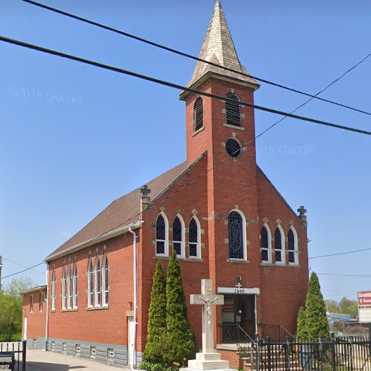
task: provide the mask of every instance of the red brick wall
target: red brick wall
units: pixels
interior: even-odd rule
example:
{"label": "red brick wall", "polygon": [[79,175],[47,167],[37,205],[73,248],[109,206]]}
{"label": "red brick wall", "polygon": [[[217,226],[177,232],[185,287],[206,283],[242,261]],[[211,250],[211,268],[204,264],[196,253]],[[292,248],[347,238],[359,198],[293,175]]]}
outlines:
{"label": "red brick wall", "polygon": [[[78,252],[70,256],[57,259],[49,264],[49,293],[51,292],[50,287],[51,273],[53,269],[56,274],[56,312],[50,312],[49,323],[49,338],[89,341],[110,344],[127,344],[127,313],[131,310],[130,303],[132,299],[132,236],[127,234]],[[88,260],[90,256],[102,256],[103,252],[109,259],[109,307],[105,309],[88,309],[87,282]],[[62,287],[61,280],[63,267],[70,262],[70,258],[76,259],[78,274],[78,310],[62,311],[61,289]]]}
{"label": "red brick wall", "polygon": [[[152,283],[152,277],[156,261],[155,250],[155,222],[159,213],[162,211],[166,214],[170,228],[177,213],[178,213],[184,218],[186,230],[195,210],[201,225],[202,233],[201,239],[202,243],[201,260],[189,260],[191,259],[180,260],[182,271],[185,295],[187,303],[189,303],[189,294],[200,293],[200,279],[209,277],[208,264],[208,247],[207,221],[205,218],[207,214],[206,203],[206,180],[205,175],[207,162],[204,156],[200,161],[198,161],[190,171],[185,174],[165,193],[160,197],[154,201],[152,206],[145,212],[143,217],[144,223],[141,232],[141,240],[144,241],[139,250],[140,268],[139,290],[140,294],[139,301],[142,309],[138,319],[141,326],[139,329],[139,351],[143,350],[147,331],[148,311],[150,300],[150,294]],[[199,343],[201,342],[201,309],[197,306],[188,306],[188,314],[192,321],[192,328],[198,339]],[[160,258],[166,270],[168,258]],[[170,243],[172,238],[172,233],[170,229],[169,236]],[[185,239],[187,242],[188,234],[186,233]],[[170,244],[170,254],[171,252],[171,242]],[[186,243],[186,252],[188,247]]]}
{"label": "red brick wall", "polygon": [[[27,339],[36,339],[40,338],[45,337],[45,333],[46,305],[44,298],[46,294],[46,291],[34,291],[36,292],[28,293],[23,295],[23,326],[22,335],[26,334],[25,333],[24,324],[25,326],[25,318],[27,318]],[[33,296],[33,308],[31,311],[31,296]]]}
{"label": "red brick wall", "polygon": [[273,186],[259,170],[258,172],[258,197],[260,220],[260,229],[264,223],[262,219],[267,218],[267,222],[273,235],[278,223],[281,225],[285,232],[287,248],[287,232],[291,225],[294,227],[298,235],[299,255],[299,266],[280,266],[274,265],[261,267],[261,274],[262,292],[260,301],[262,321],[267,324],[281,324],[294,335],[296,328],[296,319],[299,308],[304,304],[308,283],[308,264],[307,233],[306,228],[291,209],[287,206],[285,202]]}

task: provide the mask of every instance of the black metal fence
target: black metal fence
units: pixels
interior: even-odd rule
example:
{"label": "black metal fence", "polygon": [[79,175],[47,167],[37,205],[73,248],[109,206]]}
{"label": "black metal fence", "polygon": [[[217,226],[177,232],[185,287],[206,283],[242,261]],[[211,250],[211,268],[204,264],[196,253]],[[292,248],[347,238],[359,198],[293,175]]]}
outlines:
{"label": "black metal fence", "polygon": [[17,342],[0,342],[0,369],[7,369],[15,371],[26,371],[26,349],[27,351],[26,341],[21,341]]}
{"label": "black metal fence", "polygon": [[348,337],[308,342],[291,341],[281,342],[261,341],[257,342],[250,348],[249,355],[245,361],[248,363],[246,368],[255,371],[279,371],[283,370],[288,371],[310,371],[314,370],[325,371],[371,371],[371,340],[367,338]]}

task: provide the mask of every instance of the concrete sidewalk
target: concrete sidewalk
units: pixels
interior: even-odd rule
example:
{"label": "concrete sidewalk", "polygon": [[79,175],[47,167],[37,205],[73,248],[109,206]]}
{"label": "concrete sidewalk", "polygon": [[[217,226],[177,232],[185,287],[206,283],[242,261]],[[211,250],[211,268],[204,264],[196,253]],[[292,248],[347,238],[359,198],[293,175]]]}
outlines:
{"label": "concrete sidewalk", "polygon": [[66,371],[70,370],[79,371],[113,371],[124,370],[128,371],[129,369],[125,369],[108,366],[103,364],[82,358],[74,357],[52,352],[48,352],[36,350],[27,350],[27,371]]}

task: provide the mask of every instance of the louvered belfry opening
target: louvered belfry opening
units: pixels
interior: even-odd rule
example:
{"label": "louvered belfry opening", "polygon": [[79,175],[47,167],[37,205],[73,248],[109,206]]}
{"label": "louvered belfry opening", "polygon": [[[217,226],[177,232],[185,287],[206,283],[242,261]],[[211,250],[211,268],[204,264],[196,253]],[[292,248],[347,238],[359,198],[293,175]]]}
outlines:
{"label": "louvered belfry opening", "polygon": [[228,93],[227,98],[229,99],[226,103],[226,119],[227,125],[236,126],[240,127],[241,125],[241,118],[239,100],[237,96],[233,93]]}
{"label": "louvered belfry opening", "polygon": [[203,127],[203,101],[201,97],[200,97],[196,99],[194,106],[194,130],[195,132],[199,130]]}

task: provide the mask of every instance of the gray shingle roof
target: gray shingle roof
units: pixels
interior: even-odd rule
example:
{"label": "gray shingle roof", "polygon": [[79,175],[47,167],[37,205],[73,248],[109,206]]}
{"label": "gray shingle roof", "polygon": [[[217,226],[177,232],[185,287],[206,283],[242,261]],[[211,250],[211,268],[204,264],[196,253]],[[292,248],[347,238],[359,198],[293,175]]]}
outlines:
{"label": "gray shingle roof", "polygon": [[[49,261],[73,251],[82,244],[102,238],[110,232],[117,230],[122,227],[138,222],[140,218],[140,187],[125,195],[114,201],[91,221],[70,239],[63,244],[47,257],[45,261]],[[151,198],[154,199],[170,186],[185,170],[189,168],[192,164],[188,165],[184,162],[147,183],[151,191]]]}
{"label": "gray shingle roof", "polygon": [[[200,59],[206,60],[243,73],[248,73],[244,66],[240,62],[231,34],[229,29],[223,9],[219,0],[215,2],[214,14],[209,24],[208,30],[203,43],[200,54]],[[188,86],[195,84],[199,80],[208,72],[213,72],[218,74],[247,82],[258,86],[257,80],[232,72],[227,71],[221,68],[213,66],[203,62],[198,62],[194,71],[192,79]]]}

